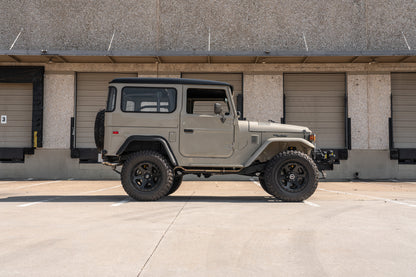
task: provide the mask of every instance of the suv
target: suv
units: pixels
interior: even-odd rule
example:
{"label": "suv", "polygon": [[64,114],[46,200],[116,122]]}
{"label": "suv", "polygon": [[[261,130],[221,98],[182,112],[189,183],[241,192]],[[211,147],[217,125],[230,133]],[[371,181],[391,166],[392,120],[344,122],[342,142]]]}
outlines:
{"label": "suv", "polygon": [[[328,153],[317,150],[315,146],[315,135],[306,127],[266,122],[259,122],[240,120],[234,104],[232,86],[228,83],[213,81],[189,79],[157,78],[118,78],[110,82],[107,105],[106,109],[97,114],[95,124],[95,139],[98,150],[102,156],[104,165],[108,165],[121,175],[121,182],[128,195],[137,200],[157,200],[174,192],[178,189],[185,174],[193,174],[208,177],[214,174],[237,174],[249,176],[257,176],[261,185],[266,192],[283,201],[303,201],[312,195],[317,187],[319,173],[318,168],[333,164],[335,158],[332,152]],[[117,166],[122,166],[121,173],[116,170]]]}

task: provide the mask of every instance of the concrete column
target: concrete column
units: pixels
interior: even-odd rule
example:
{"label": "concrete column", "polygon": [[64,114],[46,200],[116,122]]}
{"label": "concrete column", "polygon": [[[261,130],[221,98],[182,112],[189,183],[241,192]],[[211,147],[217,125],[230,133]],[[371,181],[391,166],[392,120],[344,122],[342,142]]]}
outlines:
{"label": "concrete column", "polygon": [[367,93],[368,89],[368,75],[364,73],[348,73],[347,76],[347,81],[348,109],[348,115],[351,119],[351,149],[369,149],[368,109],[367,102],[368,97]]}
{"label": "concrete column", "polygon": [[388,120],[391,115],[391,77],[390,73],[377,73],[368,75],[368,113],[369,117],[368,119],[369,125],[369,149],[377,149],[384,150],[389,149],[389,129]]}
{"label": "concrete column", "polygon": [[249,120],[265,121],[269,120],[273,120],[280,123],[280,121],[283,116],[283,73],[277,73],[274,75],[258,75],[244,74],[244,84],[243,88],[244,102],[244,116]]}
{"label": "concrete column", "polygon": [[53,73],[46,72],[45,76],[44,97],[44,124],[43,131],[44,137],[43,144],[43,148],[58,149],[70,149],[70,121],[74,114],[74,107],[75,75],[73,72],[65,73]]}

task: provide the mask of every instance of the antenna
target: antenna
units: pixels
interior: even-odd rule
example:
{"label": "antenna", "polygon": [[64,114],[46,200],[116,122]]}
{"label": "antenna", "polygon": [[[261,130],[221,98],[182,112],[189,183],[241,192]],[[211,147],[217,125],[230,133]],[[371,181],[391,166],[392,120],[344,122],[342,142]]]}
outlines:
{"label": "antenna", "polygon": [[20,36],[23,30],[23,28],[21,28],[21,29],[14,41],[10,47],[9,50],[13,50],[12,49]]}

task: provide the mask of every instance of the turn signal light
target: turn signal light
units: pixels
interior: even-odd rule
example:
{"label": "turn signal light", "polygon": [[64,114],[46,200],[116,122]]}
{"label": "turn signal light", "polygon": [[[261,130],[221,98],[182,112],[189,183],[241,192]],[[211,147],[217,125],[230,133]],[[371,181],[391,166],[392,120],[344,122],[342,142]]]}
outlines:
{"label": "turn signal light", "polygon": [[309,136],[309,141],[311,142],[315,142],[316,140],[316,134],[312,134],[310,135]]}
{"label": "turn signal light", "polygon": [[119,131],[113,131],[113,134],[117,135],[118,133],[119,135]]}

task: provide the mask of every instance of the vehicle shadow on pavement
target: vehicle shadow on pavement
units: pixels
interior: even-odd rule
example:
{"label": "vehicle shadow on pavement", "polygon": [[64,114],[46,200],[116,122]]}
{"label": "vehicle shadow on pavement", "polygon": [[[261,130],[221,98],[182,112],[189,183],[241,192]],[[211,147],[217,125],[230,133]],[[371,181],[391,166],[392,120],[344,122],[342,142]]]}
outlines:
{"label": "vehicle shadow on pavement", "polygon": [[2,198],[0,199],[0,203],[21,202],[19,203],[42,202],[52,202],[56,203],[75,202],[118,202],[127,200],[131,203],[145,203],[168,202],[175,202],[179,203],[192,202],[202,202],[225,203],[285,203],[271,196],[203,196],[199,195],[188,196],[176,195],[165,197],[157,201],[137,201],[125,195],[101,195],[97,196],[69,195],[61,196],[63,195],[37,195],[35,196],[13,196]]}
{"label": "vehicle shadow on pavement", "polygon": [[192,196],[172,195],[161,199],[158,201],[167,202],[207,202],[230,203],[261,203],[276,202],[283,203],[283,202],[271,196],[217,196],[213,195],[207,196],[202,195]]}
{"label": "vehicle shadow on pavement", "polygon": [[38,195],[34,196],[12,196],[5,198],[0,199],[0,203],[3,202],[24,202],[22,203],[29,202],[117,202],[125,200],[128,197],[124,195],[106,195],[94,196],[90,195],[86,196],[80,195]]}

